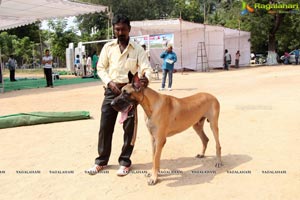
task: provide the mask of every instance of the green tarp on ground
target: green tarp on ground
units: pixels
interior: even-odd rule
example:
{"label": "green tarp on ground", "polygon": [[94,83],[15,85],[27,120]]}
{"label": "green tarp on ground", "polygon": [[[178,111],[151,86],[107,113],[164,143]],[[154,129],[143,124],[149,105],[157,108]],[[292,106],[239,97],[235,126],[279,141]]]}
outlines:
{"label": "green tarp on ground", "polygon": [[68,121],[85,119],[89,119],[90,115],[88,111],[72,111],[70,112],[39,112],[21,113],[10,115],[4,116],[0,116],[0,129],[21,126],[50,123],[57,122]]}
{"label": "green tarp on ground", "polygon": [[[8,92],[11,91],[28,89],[39,88],[45,88],[46,82],[47,81],[43,78],[17,78],[17,81],[13,82],[11,82],[10,83],[9,78],[4,78],[4,92]],[[80,84],[83,83],[95,82],[100,81],[100,79],[88,78],[84,78],[79,77],[75,78],[61,78],[53,81],[54,87],[55,87],[63,85]],[[2,84],[0,82],[0,88],[2,88]]]}

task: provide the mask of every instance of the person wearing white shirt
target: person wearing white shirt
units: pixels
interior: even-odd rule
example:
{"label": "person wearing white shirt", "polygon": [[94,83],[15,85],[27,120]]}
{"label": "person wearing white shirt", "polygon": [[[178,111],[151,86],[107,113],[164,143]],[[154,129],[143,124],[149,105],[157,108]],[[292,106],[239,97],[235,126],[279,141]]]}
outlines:
{"label": "person wearing white shirt", "polygon": [[[140,45],[130,40],[129,33],[131,28],[129,19],[126,16],[118,14],[114,16],[113,23],[113,28],[116,39],[105,44],[101,51],[97,66],[97,70],[98,74],[105,86],[105,91],[104,98],[101,109],[101,114],[100,127],[98,139],[98,156],[95,160],[95,165],[91,168],[87,170],[87,173],[91,175],[95,175],[104,169],[107,165],[110,157],[112,146],[112,138],[118,113],[111,105],[112,100],[121,93],[121,88],[129,82],[129,78],[128,74],[135,74],[137,71],[146,76],[141,77],[142,84],[146,87],[151,76],[151,67],[146,53]],[[120,167],[116,174],[119,176],[124,176],[128,174],[131,166],[131,160],[130,158],[133,151],[137,126],[137,112],[135,105],[131,112],[131,116],[124,121],[122,121],[124,133],[123,140],[124,141],[119,159],[118,159]]]}
{"label": "person wearing white shirt", "polygon": [[50,87],[53,88],[52,71],[52,61],[53,59],[51,55],[50,56],[50,52],[49,49],[46,49],[45,52],[45,56],[43,56],[42,61],[43,66],[47,84],[46,87]]}

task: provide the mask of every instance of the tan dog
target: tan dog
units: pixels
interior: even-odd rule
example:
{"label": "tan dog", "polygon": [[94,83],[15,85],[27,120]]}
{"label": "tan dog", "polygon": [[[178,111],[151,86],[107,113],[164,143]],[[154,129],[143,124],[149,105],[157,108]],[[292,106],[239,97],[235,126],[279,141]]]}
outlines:
{"label": "tan dog", "polygon": [[219,140],[218,119],[220,110],[220,106],[218,100],[210,94],[206,93],[198,93],[194,95],[180,99],[172,96],[160,94],[149,88],[143,88],[136,73],[133,79],[132,84],[128,84],[122,88],[122,93],[112,102],[112,106],[119,111],[124,111],[128,112],[132,102],[140,104],[144,109],[146,117],[146,124],[152,137],[153,157],[153,162],[152,173],[148,181],[148,185],[154,185],[157,181],[160,164],[161,153],[165,143],[166,143],[166,138],[181,132],[192,126],[201,139],[203,146],[202,153],[196,156],[200,158],[204,157],[209,139],[205,134],[203,130],[203,126],[206,118],[210,122],[210,126],[216,142],[216,154],[217,158],[216,167],[222,167],[221,156],[221,148]]}

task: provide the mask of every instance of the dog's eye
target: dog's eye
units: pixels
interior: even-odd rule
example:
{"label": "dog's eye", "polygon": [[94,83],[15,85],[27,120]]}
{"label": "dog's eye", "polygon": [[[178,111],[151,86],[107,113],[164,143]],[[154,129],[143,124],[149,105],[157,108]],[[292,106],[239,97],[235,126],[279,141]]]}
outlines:
{"label": "dog's eye", "polygon": [[123,90],[123,97],[127,98],[128,97],[131,95],[125,90]]}

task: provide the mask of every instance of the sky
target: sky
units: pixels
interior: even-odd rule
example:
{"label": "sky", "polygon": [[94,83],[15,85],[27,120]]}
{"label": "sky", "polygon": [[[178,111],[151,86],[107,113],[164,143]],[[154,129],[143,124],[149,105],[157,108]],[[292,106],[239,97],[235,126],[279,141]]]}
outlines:
{"label": "sky", "polygon": [[[68,29],[73,26],[76,26],[76,22],[75,24],[74,21],[76,17],[75,16],[67,18],[67,22],[68,24],[66,29]],[[42,21],[42,25],[41,29],[45,30],[49,30],[49,28],[47,24],[48,20],[44,20]]]}

